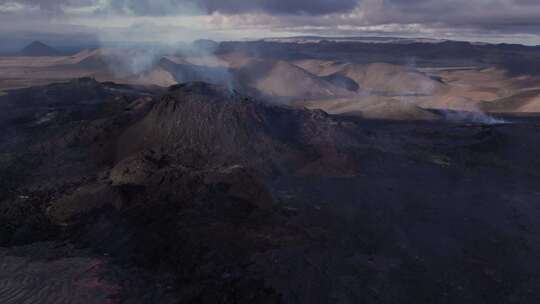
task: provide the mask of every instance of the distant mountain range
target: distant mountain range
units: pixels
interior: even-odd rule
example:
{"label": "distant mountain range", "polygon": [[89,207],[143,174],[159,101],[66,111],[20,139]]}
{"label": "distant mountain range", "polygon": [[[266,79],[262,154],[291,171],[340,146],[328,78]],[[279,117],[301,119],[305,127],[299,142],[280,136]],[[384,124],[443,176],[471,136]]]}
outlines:
{"label": "distant mountain range", "polygon": [[34,41],[28,45],[20,51],[19,51],[17,55],[24,56],[59,56],[64,55],[59,51],[54,48],[47,45],[39,41]]}
{"label": "distant mountain range", "polygon": [[426,38],[414,38],[392,37],[335,37],[313,36],[296,36],[294,37],[278,37],[268,38],[262,39],[262,41],[269,42],[296,43],[319,43],[324,41],[329,42],[348,42],[371,43],[405,44],[416,43],[440,43],[449,40]]}

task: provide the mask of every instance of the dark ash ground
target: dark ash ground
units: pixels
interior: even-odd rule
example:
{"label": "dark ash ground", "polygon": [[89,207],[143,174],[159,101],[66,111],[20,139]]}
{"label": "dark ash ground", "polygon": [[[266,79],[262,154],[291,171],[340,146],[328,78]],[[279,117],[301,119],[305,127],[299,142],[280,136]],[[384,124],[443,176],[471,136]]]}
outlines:
{"label": "dark ash ground", "polygon": [[81,79],[67,83],[13,91],[0,98],[0,303],[531,303],[540,303],[540,146],[538,139],[540,120],[533,117],[507,118],[512,124],[484,125],[462,123],[373,121],[333,116],[321,112],[271,106],[214,85],[195,83],[175,86],[164,92]]}

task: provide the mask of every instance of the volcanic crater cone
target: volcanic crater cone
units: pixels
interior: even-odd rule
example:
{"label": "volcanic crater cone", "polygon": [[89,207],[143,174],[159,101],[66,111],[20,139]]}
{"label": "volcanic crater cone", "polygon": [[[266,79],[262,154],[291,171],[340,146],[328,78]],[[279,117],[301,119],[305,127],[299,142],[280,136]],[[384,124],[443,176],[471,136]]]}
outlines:
{"label": "volcanic crater cone", "polygon": [[340,172],[340,163],[349,163],[352,159],[348,152],[351,147],[359,145],[361,134],[351,135],[346,126],[321,111],[298,110],[284,107],[266,104],[241,95],[224,87],[200,82],[195,82],[171,87],[169,93],[164,95],[144,119],[129,129],[119,141],[118,157],[126,157],[150,148],[163,151],[175,159],[185,163],[206,165],[211,164],[240,164],[250,166],[266,173],[298,172],[315,162],[322,163],[334,162],[329,170],[341,174],[352,174],[355,166],[348,166],[344,172]]}

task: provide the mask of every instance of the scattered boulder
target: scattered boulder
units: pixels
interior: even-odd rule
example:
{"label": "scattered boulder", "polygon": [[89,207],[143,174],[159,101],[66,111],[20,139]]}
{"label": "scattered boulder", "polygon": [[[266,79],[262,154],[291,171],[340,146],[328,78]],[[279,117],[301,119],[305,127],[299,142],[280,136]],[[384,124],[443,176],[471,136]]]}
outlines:
{"label": "scattered boulder", "polygon": [[205,178],[204,182],[213,188],[217,187],[221,188],[226,196],[232,199],[247,202],[257,208],[269,210],[272,206],[272,196],[268,190],[259,180],[253,171],[241,166],[232,166],[209,173]]}

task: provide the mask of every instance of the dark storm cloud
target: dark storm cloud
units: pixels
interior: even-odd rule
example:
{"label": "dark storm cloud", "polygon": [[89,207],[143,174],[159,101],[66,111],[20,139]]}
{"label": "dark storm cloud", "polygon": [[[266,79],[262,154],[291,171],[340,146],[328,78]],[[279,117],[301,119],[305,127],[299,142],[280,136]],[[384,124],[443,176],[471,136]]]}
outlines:
{"label": "dark storm cloud", "polygon": [[387,23],[408,23],[431,24],[441,24],[449,26],[462,27],[466,26],[489,29],[502,29],[515,26],[519,27],[531,25],[540,25],[540,1],[536,0],[478,0],[474,1],[468,0],[385,0],[382,11],[375,15],[374,22]]}
{"label": "dark storm cloud", "polygon": [[[470,25],[485,27],[495,27],[514,24],[518,25],[535,24],[540,24],[540,0],[534,0],[110,0],[106,1],[94,0],[0,0],[0,4],[11,3],[19,3],[39,8],[44,11],[59,11],[66,7],[80,7],[101,4],[100,12],[107,12],[130,15],[145,16],[206,14],[217,12],[231,15],[258,12],[274,15],[324,15],[338,13],[348,13],[360,6],[366,11],[365,18],[372,24],[383,24],[387,23],[404,24],[416,23],[423,24],[442,23],[455,26]],[[336,23],[341,21],[337,18]]]}
{"label": "dark storm cloud", "polygon": [[263,12],[271,14],[302,14],[319,15],[352,10],[357,4],[357,0],[252,0],[248,1],[244,0],[169,0],[163,1],[141,0],[118,0],[112,1],[111,6],[116,9],[127,10],[139,15],[157,15],[175,13],[181,13],[184,8],[188,10],[193,7],[198,7],[205,13],[219,12],[229,14],[234,14],[252,12]]}
{"label": "dark storm cloud", "polygon": [[[318,15],[349,11],[356,7],[359,0],[158,0],[112,0],[102,9],[123,13],[129,13],[137,15],[149,15],[153,16],[160,15],[188,14],[193,12],[193,8],[199,8],[200,12],[207,13],[219,12],[227,14],[233,14],[255,12],[264,12],[270,14],[299,14]],[[55,11],[60,9],[64,6],[70,6],[77,7],[99,3],[97,0],[0,0],[0,3],[22,3],[34,6],[47,11]]]}
{"label": "dark storm cloud", "polygon": [[252,29],[293,33],[340,34],[361,35],[363,31],[375,31],[418,32],[422,34],[452,34],[473,33],[481,35],[516,34],[534,35],[540,37],[540,0],[0,0],[0,27],[12,26],[14,21],[23,26],[23,18],[17,18],[14,14],[24,14],[25,10],[29,11],[34,20],[40,19],[38,15],[59,17],[63,14],[73,20],[83,15],[87,19],[98,18],[107,22],[103,17],[115,16],[145,17],[211,15],[210,22],[219,30],[234,28],[244,30]]}
{"label": "dark storm cloud", "polygon": [[255,11],[260,10],[272,14],[296,14],[301,13],[317,15],[349,11],[355,8],[358,3],[358,0],[278,0],[254,0],[250,1],[240,0],[231,0],[227,1],[217,0],[206,0],[198,2],[210,12],[217,11],[228,13],[239,13],[249,11]]}
{"label": "dark storm cloud", "polygon": [[30,7],[36,7],[45,12],[60,12],[63,6],[73,6],[78,7],[83,6],[90,5],[94,4],[96,0],[0,0],[0,5],[5,4],[21,4],[26,5]]}

